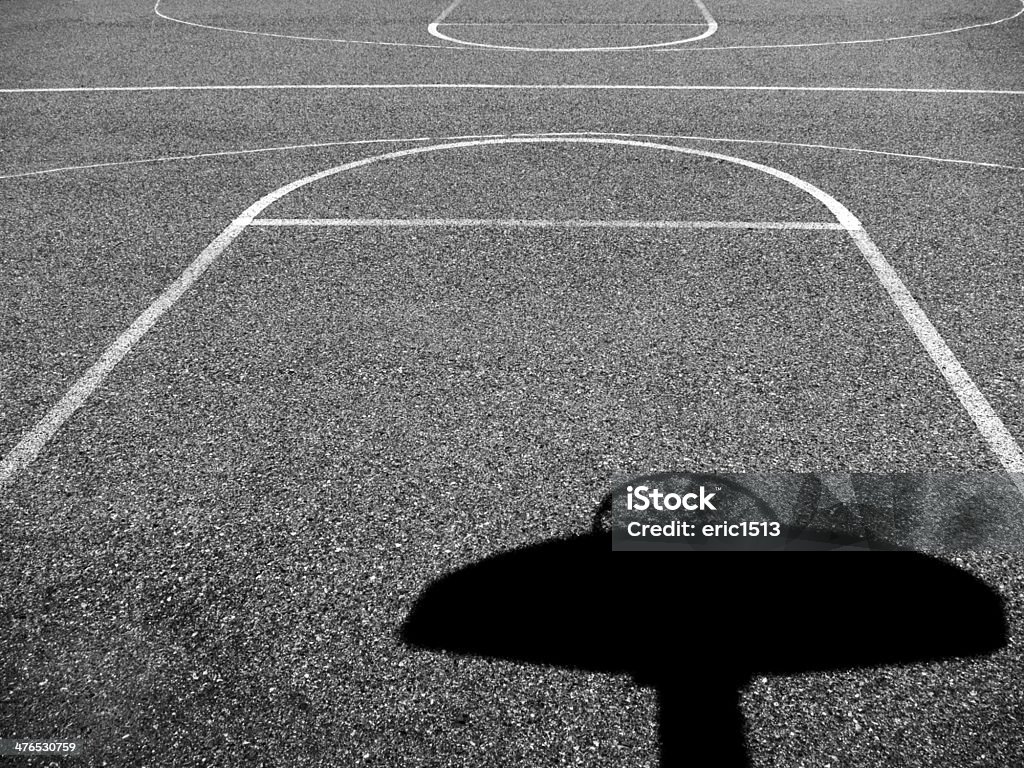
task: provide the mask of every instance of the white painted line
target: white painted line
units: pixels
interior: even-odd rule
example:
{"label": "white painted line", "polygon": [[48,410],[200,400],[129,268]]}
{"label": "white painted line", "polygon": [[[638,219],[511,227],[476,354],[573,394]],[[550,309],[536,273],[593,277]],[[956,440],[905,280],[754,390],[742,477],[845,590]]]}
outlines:
{"label": "white painted line", "polygon": [[746,139],[692,135],[629,133],[603,132],[568,132],[543,134],[553,136],[594,135],[667,140],[665,139],[778,146],[811,149],[817,149],[873,155],[887,157],[911,159],[942,163],[967,165],[971,166],[1018,171],[1024,171],[1024,166],[1019,166],[982,161],[976,161],[900,152],[810,143],[781,141],[762,139]]}
{"label": "white painted line", "polygon": [[0,180],[16,179],[64,172],[202,159],[284,151],[339,147],[348,145],[454,141],[463,139],[529,137],[607,136],[630,138],[701,141],[817,149],[864,154],[1015,171],[1024,171],[1024,166],[906,153],[852,147],[758,139],[747,139],[694,135],[603,132],[555,132],[536,134],[488,134],[439,137],[405,137],[364,140],[347,140],[224,151],[186,155],[165,156],[122,161],[115,161],[56,167],[4,175],[0,175]]}
{"label": "white painted line", "polygon": [[387,138],[363,140],[344,140],[203,153],[191,155],[177,155],[56,167],[10,174],[0,176],[0,181],[67,172],[148,164],[153,164],[284,151],[330,148],[350,145],[435,142],[445,142],[465,139],[594,136],[667,140],[701,141],[816,149],[845,152],[1015,171],[1024,171],[1024,166],[906,153],[850,147],[759,139],[747,139],[691,135],[603,132],[556,132],[535,134],[491,134],[426,137]]}
{"label": "white painted line", "polygon": [[465,50],[455,46],[398,42],[330,38],[272,33],[235,28],[224,27],[194,22],[170,16],[161,11],[160,7],[162,0],[156,0],[153,11],[157,16],[165,20],[192,27],[223,32],[273,38],[294,40],[310,42],[323,42],[339,44],[374,45],[393,47],[433,48],[434,49]]}
{"label": "white painted line", "polygon": [[431,26],[435,26],[440,23],[443,23],[462,2],[462,0],[453,0],[448,6],[444,8],[438,16],[434,20]]}
{"label": "white painted line", "polygon": [[801,43],[757,44],[743,45],[690,47],[658,51],[662,53],[681,51],[714,51],[737,50],[770,49],[803,48],[850,45],[858,45],[893,42],[953,34],[986,27],[990,27],[1010,21],[1024,14],[1024,0],[1019,0],[1021,7],[1011,15],[991,21],[931,32],[909,34],[897,36],[863,39]]}
{"label": "white painted line", "polygon": [[893,268],[863,228],[849,229],[851,236],[880,282],[967,412],[971,416],[983,438],[1011,476],[1019,492],[1024,496],[1024,453],[984,395],[974,382]]}
{"label": "white painted line", "polygon": [[531,52],[604,52],[627,51],[660,48],[694,42],[711,37],[717,30],[719,26],[702,0],[692,0],[705,20],[705,29],[700,35],[658,43],[612,46],[582,47],[537,47],[504,45],[476,42],[454,37],[441,32],[438,26],[450,24],[445,20],[460,6],[463,0],[453,0],[427,28],[428,33],[435,37],[461,46],[508,51]]}
{"label": "white painted line", "polygon": [[[666,48],[655,52],[699,51],[801,48],[884,43],[946,35],[1002,24],[1018,17],[1024,12],[1024,0],[1019,0],[1021,8],[1011,15],[988,22],[929,32],[887,37],[849,40],[800,43],[788,43],[693,47],[677,48]],[[271,33],[203,24],[169,16],[160,10],[161,0],[155,0],[154,13],[165,20],[189,26],[223,32],[302,41],[342,44],[375,45],[395,47],[430,48],[448,50],[478,50],[482,48],[503,48],[499,46],[483,46],[478,44],[445,45],[328,38]],[[575,50],[631,50],[628,48],[580,49]],[[569,49],[512,49],[510,50],[573,50]],[[438,17],[431,26],[436,25],[442,17]],[[446,13],[451,12],[459,0]],[[705,19],[710,17],[710,13],[705,13]],[[700,0],[694,0],[701,6]],[[454,38],[441,38],[450,40]]]}
{"label": "white painted line", "polygon": [[769,221],[651,220],[517,219],[480,219],[476,218],[442,219],[416,218],[408,219],[360,218],[258,218],[250,222],[250,226],[273,227],[301,226],[306,227],[439,227],[526,228],[545,228],[584,229],[588,228],[611,229],[721,229],[786,230],[842,230],[843,226],[835,222]]}
{"label": "white painted line", "polygon": [[104,352],[98,361],[85,372],[62,398],[19,441],[0,463],[0,487],[9,484],[18,472],[34,460],[61,427],[102,383],[114,368],[166,312],[171,309],[222,253],[266,208],[298,189],[340,173],[379,162],[431,152],[479,146],[555,143],[613,145],[661,150],[723,161],[764,173],[790,184],[812,196],[825,206],[848,233],[903,317],[973,421],[992,452],[1008,472],[1019,491],[1024,495],[1024,452],[903,283],[900,277],[877,248],[855,215],[841,203],[820,188],[778,169],[742,158],[707,151],[650,142],[612,138],[578,137],[512,137],[508,138],[471,140],[404,149],[351,162],[304,177],[274,190],[251,205],[226,227],[185,270]]}
{"label": "white painted line", "polygon": [[505,21],[499,22],[455,22],[445,21],[443,26],[482,26],[513,27],[705,27],[706,23],[682,22],[509,22]]}
{"label": "white painted line", "polygon": [[413,137],[407,138],[336,141],[240,150],[230,150],[189,155],[177,155],[121,161],[104,162],[52,168],[6,175],[0,175],[0,180],[11,179],[69,171],[84,170],[136,165],[222,157],[249,154],[355,145],[402,143],[433,141],[438,140],[430,137]]}
{"label": "white painted line", "polygon": [[0,487],[8,484],[16,473],[33,460],[57,431],[88,398],[146,333],[181,297],[201,276],[220,252],[237,237],[247,223],[243,214],[218,235],[175,281],[170,284],[102,354],[99,359],[78,379],[61,399],[14,447],[0,463]]}
{"label": "white painted line", "polygon": [[894,94],[987,95],[1023,96],[1024,90],[838,86],[791,86],[659,84],[510,84],[488,83],[341,83],[337,84],[281,84],[106,86],[11,88],[0,88],[0,94],[96,93],[153,92],[251,91],[384,90],[486,90],[563,91],[688,92],[692,91],[755,92],[890,93]]}

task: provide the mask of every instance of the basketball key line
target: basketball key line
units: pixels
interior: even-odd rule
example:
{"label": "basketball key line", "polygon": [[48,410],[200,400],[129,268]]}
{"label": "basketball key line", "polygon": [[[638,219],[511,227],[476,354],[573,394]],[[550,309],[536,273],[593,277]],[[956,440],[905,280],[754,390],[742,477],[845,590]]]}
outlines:
{"label": "basketball key line", "polygon": [[842,230],[843,226],[837,222],[769,221],[654,220],[513,219],[458,218],[454,219],[430,218],[391,219],[374,218],[259,218],[251,222],[250,226],[275,227],[302,226],[319,227],[492,227],[558,228],[635,229],[711,229],[715,228],[734,229],[783,230]]}

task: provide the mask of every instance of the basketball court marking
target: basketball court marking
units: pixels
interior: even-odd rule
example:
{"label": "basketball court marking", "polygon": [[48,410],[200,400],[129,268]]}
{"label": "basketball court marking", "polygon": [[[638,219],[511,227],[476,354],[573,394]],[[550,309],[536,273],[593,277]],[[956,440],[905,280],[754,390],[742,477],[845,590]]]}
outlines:
{"label": "basketball court marking", "polygon": [[273,33],[217,26],[195,22],[169,16],[160,10],[161,0],[156,0],[153,11],[158,17],[171,22],[193,27],[223,32],[273,38],[295,40],[307,42],[320,42],[340,44],[369,45],[457,50],[469,50],[461,47],[424,43],[393,42],[364,40],[341,39]]}
{"label": "basketball court marking", "polygon": [[851,211],[823,190],[783,171],[743,158],[690,148],[627,139],[584,137],[516,137],[460,141],[401,150],[357,160],[298,179],[263,196],[235,218],[103,353],[54,406],[17,443],[0,463],[0,488],[9,484],[18,472],[34,460],[53,437],[161,317],[172,308],[230,244],[271,205],[303,187],[335,175],[383,161],[444,150],[497,145],[560,143],[626,146],[674,152],[722,161],[762,172],[802,190],[823,204],[852,240],[977,427],[993,454],[1008,472],[1019,491],[1024,495],[1024,454],[995,411],[953,353],[900,278]]}
{"label": "basketball court marking", "polygon": [[967,160],[901,152],[811,143],[778,141],[765,139],[750,139],[662,134],[627,133],[605,132],[597,133],[581,132],[579,133],[553,133],[544,135],[588,135],[619,136],[629,138],[687,140],[775,146],[810,149],[817,149],[873,155],[885,157],[912,159],[933,162],[955,164],[1018,171],[1024,171],[1024,167],[992,162]]}
{"label": "basketball court marking", "polygon": [[724,229],[781,230],[791,229],[814,230],[830,230],[843,229],[842,225],[834,222],[775,221],[651,220],[645,220],[517,219],[428,219],[424,218],[402,219],[369,218],[365,219],[259,218],[251,221],[249,226],[270,227],[302,226],[307,227],[375,227],[506,228],[575,229]]}
{"label": "basketball court marking", "polygon": [[419,137],[348,140],[211,152],[186,155],[176,155],[65,166],[0,175],[0,181],[66,172],[174,162],[265,153],[359,145],[402,143],[443,142],[467,139],[484,139],[488,138],[586,136],[698,141],[774,146],[826,150],[972,166],[1023,172],[1024,167],[1005,164],[862,148],[760,139],[746,139],[689,135],[608,132],[551,132],[545,133],[485,134],[438,137]]}
{"label": "basketball court marking", "polygon": [[295,150],[337,147],[341,146],[442,141],[473,138],[501,138],[506,134],[487,134],[481,135],[440,138],[432,137],[392,138],[380,139],[348,140],[279,146],[241,150],[229,150],[188,155],[178,155],[132,160],[104,162],[52,168],[5,175],[0,175],[0,180],[13,179],[71,171],[96,169],[212,158]]}
{"label": "basketball court marking", "polygon": [[[474,42],[448,35],[441,32],[438,27],[443,24],[447,25],[446,19],[462,4],[463,0],[453,0],[427,28],[428,33],[437,38],[463,46],[510,51],[531,52],[607,52],[661,48],[680,45],[705,39],[715,34],[718,29],[718,24],[702,0],[692,0],[705,20],[706,29],[701,34],[665,42],[619,46],[577,47],[537,47],[504,45]],[[575,26],[566,23],[566,27]]]}
{"label": "basketball court marking", "polygon": [[151,85],[147,86],[87,86],[12,88],[0,88],[0,94],[88,93],[226,91],[379,90],[516,90],[539,91],[656,91],[675,92],[698,91],[882,93],[953,95],[993,95],[1024,96],[1024,90],[855,86],[711,85],[675,84],[526,84],[478,83],[343,83],[336,84]]}
{"label": "basketball court marking", "polygon": [[649,27],[705,27],[707,23],[685,22],[511,22],[507,21],[495,22],[456,22],[446,21],[443,26],[520,27]]}
{"label": "basketball court marking", "polygon": [[[637,46],[568,49],[522,48],[490,45],[460,41],[458,45],[449,45],[385,41],[340,39],[272,33],[244,29],[223,27],[185,20],[168,15],[160,10],[161,0],[156,0],[153,11],[156,15],[164,20],[188,26],[222,32],[291,40],[340,44],[373,45],[396,47],[426,48],[462,51],[488,49],[531,51],[621,51],[656,47],[658,53],[724,50],[806,48],[832,46],[887,43],[952,34],[998,25],[1012,20],[1024,14],[1024,0],[1018,0],[1021,7],[1011,15],[991,21],[941,30],[896,36],[850,40],[797,43],[777,43],[723,46],[692,46],[665,48],[659,46],[670,45],[680,46],[683,41],[673,43]],[[436,32],[436,27],[455,7],[451,7],[427,27],[429,33],[444,40],[457,40]],[[452,5],[457,6],[460,0]]]}
{"label": "basketball court marking", "polygon": [[683,51],[712,51],[766,49],[807,48],[817,47],[885,43],[953,34],[986,27],[990,27],[1010,21],[1024,14],[1024,0],[1018,0],[1021,6],[1014,14],[993,21],[964,26],[945,30],[889,37],[853,40],[800,43],[757,44],[743,45],[690,47],[668,50],[656,51],[660,53]]}

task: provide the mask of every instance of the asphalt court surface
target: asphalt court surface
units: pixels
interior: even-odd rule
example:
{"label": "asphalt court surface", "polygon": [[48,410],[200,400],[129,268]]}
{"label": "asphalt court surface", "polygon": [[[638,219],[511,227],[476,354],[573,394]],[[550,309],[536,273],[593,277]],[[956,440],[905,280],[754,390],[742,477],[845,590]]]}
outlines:
{"label": "asphalt court surface", "polygon": [[[0,287],[0,454],[7,455],[150,304],[253,202],[305,176],[386,153],[515,136],[520,143],[476,144],[380,160],[310,183],[272,203],[244,228],[0,490],[4,527],[1,736],[85,736],[97,765],[657,765],[656,698],[628,679],[413,652],[397,642],[397,626],[431,579],[503,550],[586,529],[595,506],[616,478],[659,470],[929,471],[1000,470],[1000,461],[844,229],[755,227],[758,223],[835,223],[822,203],[780,178],[711,157],[582,139],[646,142],[732,156],[779,170],[834,197],[855,215],[1018,444],[1024,434],[1024,269],[1021,29],[1019,2],[705,3],[718,29],[700,41],[644,50],[568,52],[462,48],[427,31],[448,8],[439,31],[490,46],[575,47],[645,45],[706,32],[707,20],[695,2],[490,3],[240,3],[152,2],[7,2],[0,5],[0,233],[4,274]],[[955,560],[1005,596],[1011,644],[988,658],[854,672],[754,679],[742,694],[753,766],[1021,765],[1023,564],[1018,553],[962,553]],[[46,90],[156,86],[166,91]],[[350,87],[238,90],[270,85]]]}
{"label": "asphalt court surface", "polygon": [[[685,48],[652,56],[644,53],[567,57],[557,52],[524,57],[513,51],[491,50],[485,58],[452,48],[418,47],[449,44],[430,35],[427,29],[447,3],[328,6],[302,4],[282,19],[282,5],[160,3],[159,12],[182,21],[239,30],[227,33],[162,19],[141,3],[124,1],[106,3],[5,3],[5,64],[11,84],[44,86],[218,83],[260,83],[269,74],[275,82],[472,82],[491,71],[499,82],[679,83],[891,86],[896,72],[901,86],[976,88],[984,72],[982,87],[1015,88],[1020,55],[1012,19],[1022,8],[1012,0],[992,0],[970,5],[951,3],[885,5],[877,2],[835,5],[776,3],[720,3],[709,7],[720,28],[705,46],[830,44],[825,46],[775,49],[770,57],[760,48],[689,54]],[[976,24],[989,24],[969,32],[905,38],[899,45],[833,45],[838,42],[944,32]],[[665,12],[645,12],[644,21],[682,14],[693,20],[692,2],[665,4]],[[452,13],[474,14],[489,7],[467,1]],[[568,42],[579,40],[579,27],[563,30]],[[297,40],[264,35],[286,35],[321,39]]]}

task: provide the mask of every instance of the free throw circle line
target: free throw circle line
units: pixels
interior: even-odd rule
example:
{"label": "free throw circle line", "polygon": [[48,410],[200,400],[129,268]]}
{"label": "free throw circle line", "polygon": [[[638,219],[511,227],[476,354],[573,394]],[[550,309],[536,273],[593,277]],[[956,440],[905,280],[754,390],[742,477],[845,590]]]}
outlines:
{"label": "free throw circle line", "polygon": [[537,47],[501,45],[469,41],[442,33],[438,27],[443,24],[447,24],[446,20],[461,4],[464,0],[453,0],[427,28],[428,33],[437,38],[463,46],[498,50],[528,52],[606,52],[640,50],[680,45],[705,39],[715,34],[718,28],[718,24],[702,0],[692,0],[705,20],[705,30],[701,34],[680,39],[658,43],[617,46],[577,47]]}
{"label": "free throw circle line", "polygon": [[990,450],[1010,474],[1019,491],[1024,495],[1024,453],[980,390],[968,374],[891,265],[871,239],[856,216],[838,200],[812,184],[773,167],[742,158],[704,150],[628,139],[588,137],[512,137],[459,141],[405,149],[353,161],[295,180],[263,196],[239,214],[101,355],[98,359],[21,439],[0,462],[0,488],[9,484],[20,470],[32,462],[54,436],[165,313],[169,311],[239,235],[269,206],[303,187],[334,175],[384,161],[444,150],[499,145],[559,143],[626,146],[674,152],[718,160],[760,171],[806,192],[825,206],[853,241],[902,316],[974,422]]}
{"label": "free throw circle line", "polygon": [[705,27],[707,23],[687,22],[456,22],[446,21],[443,26],[512,27]]}

